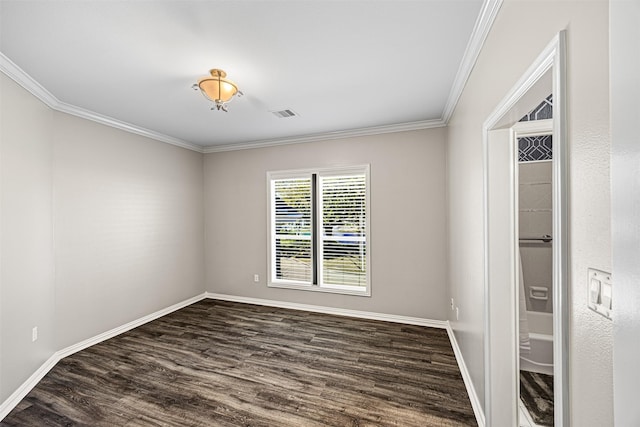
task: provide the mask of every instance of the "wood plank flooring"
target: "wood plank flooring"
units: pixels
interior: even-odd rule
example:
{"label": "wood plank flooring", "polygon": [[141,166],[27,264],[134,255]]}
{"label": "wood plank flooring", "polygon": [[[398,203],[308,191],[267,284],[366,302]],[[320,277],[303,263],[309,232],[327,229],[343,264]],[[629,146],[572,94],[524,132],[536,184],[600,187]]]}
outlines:
{"label": "wood plank flooring", "polygon": [[474,415],[445,330],[212,300],[204,300],[61,360],[0,424],[6,426],[331,426],[476,426]]}

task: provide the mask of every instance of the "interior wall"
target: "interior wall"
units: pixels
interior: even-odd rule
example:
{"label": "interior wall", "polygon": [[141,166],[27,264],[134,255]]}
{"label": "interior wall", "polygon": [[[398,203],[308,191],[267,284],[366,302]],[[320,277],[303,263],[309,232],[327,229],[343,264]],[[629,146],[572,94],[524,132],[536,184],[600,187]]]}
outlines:
{"label": "interior wall", "polygon": [[569,182],[570,288],[570,381],[571,417],[573,425],[601,427],[613,425],[612,370],[612,323],[587,308],[587,268],[592,267],[607,271],[611,269],[609,161],[608,54],[608,3],[604,1],[566,1],[544,2],[507,0],[503,4],[449,124],[447,142],[447,164],[449,228],[449,277],[451,294],[459,308],[460,321],[449,316],[479,399],[484,402],[483,313],[484,297],[482,124],[556,34],[563,29],[567,30]]}
{"label": "interior wall", "polygon": [[637,128],[640,115],[640,80],[640,51],[637,46],[640,39],[640,3],[635,0],[612,0],[610,4],[611,58],[611,100],[612,156],[611,161],[612,183],[613,296],[614,336],[614,378],[615,422],[617,426],[640,426],[640,406],[637,401],[640,372],[636,367],[640,356],[640,285],[640,265],[638,261],[640,257],[640,197],[640,145]]}
{"label": "interior wall", "polygon": [[[52,166],[51,162],[52,146],[50,134],[53,113],[38,100],[0,72],[0,348],[0,403],[6,399],[55,352],[54,339],[54,313],[53,308],[54,288],[52,206]],[[38,327],[38,340],[32,343],[32,327]]]}
{"label": "interior wall", "polygon": [[56,111],[53,134],[55,258],[56,272],[56,347],[60,349],[202,293],[204,287],[203,154],[151,140]]}
{"label": "interior wall", "polygon": [[[431,129],[246,150],[205,154],[206,284],[209,292],[264,299],[432,319],[446,319],[446,270],[444,128]],[[267,287],[267,171],[370,164],[371,200],[370,215],[371,297],[367,297]],[[260,283],[253,283],[254,274],[260,274]]]}
{"label": "interior wall", "polygon": [[[12,80],[0,73],[0,253],[0,402],[4,401],[57,351],[204,292],[203,156],[199,153],[155,141],[52,110]],[[32,328],[38,326],[38,340],[32,343]]]}
{"label": "interior wall", "polygon": [[[519,162],[519,237],[540,237],[544,235],[552,235],[552,163],[549,161]],[[552,278],[553,268],[552,264],[553,250],[551,242],[547,243],[539,241],[520,241],[519,247],[523,269],[526,310],[531,311],[553,313],[553,293]],[[546,289],[546,300],[533,297],[544,297],[542,289],[535,289],[532,297],[532,287]]]}

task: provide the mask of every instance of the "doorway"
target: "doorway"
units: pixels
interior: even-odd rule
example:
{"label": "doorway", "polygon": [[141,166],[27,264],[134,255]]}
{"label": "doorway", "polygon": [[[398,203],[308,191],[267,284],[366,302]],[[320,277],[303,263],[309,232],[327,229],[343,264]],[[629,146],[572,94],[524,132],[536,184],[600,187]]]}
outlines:
{"label": "doorway", "polygon": [[[534,289],[534,296],[545,297],[552,308],[552,354],[554,376],[552,380],[553,396],[553,426],[569,427],[568,396],[568,304],[567,193],[565,89],[565,35],[562,31],[552,41],[485,122],[483,128],[484,199],[485,289],[485,415],[487,424],[495,427],[519,425],[520,393],[520,295],[528,291],[519,291],[520,259],[518,188],[519,184],[517,138],[530,132],[540,135],[553,134],[553,157],[551,164],[552,184],[551,241],[541,243],[551,243],[552,261],[551,290]],[[533,130],[540,124],[518,124],[516,123],[551,93],[554,101],[553,121],[546,124],[552,131]],[[530,238],[540,238],[544,236],[526,236]]]}
{"label": "doorway", "polygon": [[553,327],[553,196],[553,96],[549,95],[530,112],[511,128],[513,139],[509,142],[516,147],[516,186],[517,222],[516,226],[518,247],[516,268],[519,272],[515,291],[518,296],[518,327],[519,393],[518,427],[554,427]]}

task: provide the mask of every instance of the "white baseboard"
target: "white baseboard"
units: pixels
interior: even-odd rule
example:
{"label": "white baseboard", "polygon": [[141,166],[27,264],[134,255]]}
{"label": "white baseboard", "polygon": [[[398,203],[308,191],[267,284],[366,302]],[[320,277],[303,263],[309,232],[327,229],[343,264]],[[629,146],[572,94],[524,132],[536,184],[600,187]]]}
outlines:
{"label": "white baseboard", "polygon": [[446,329],[461,373],[467,392],[469,396],[474,414],[479,427],[485,427],[485,417],[483,409],[478,396],[476,392],[471,378],[454,333],[448,321],[447,322]]}
{"label": "white baseboard", "polygon": [[429,319],[388,314],[337,308],[287,302],[222,294],[205,292],[206,298],[235,302],[267,306],[306,311],[343,316],[407,324],[437,328],[446,329],[448,325],[448,321],[433,320]]}
{"label": "white baseboard", "polygon": [[18,404],[59,361],[64,358],[86,348],[111,338],[163,316],[199,301],[205,298],[206,294],[201,294],[160,310],[116,328],[110,330],[81,342],[65,348],[56,352],[42,365],[11,395],[0,405],[0,421],[2,421]]}
{"label": "white baseboard", "polygon": [[89,347],[128,331],[149,322],[178,310],[206,298],[206,294],[201,294],[175,304],[166,308],[162,309],[143,317],[90,338],[65,348],[57,352],[61,359]]}
{"label": "white baseboard", "polygon": [[21,386],[0,405],[0,421],[2,421],[13,409],[54,366],[60,359],[57,355],[57,353],[55,353],[41,365]]}

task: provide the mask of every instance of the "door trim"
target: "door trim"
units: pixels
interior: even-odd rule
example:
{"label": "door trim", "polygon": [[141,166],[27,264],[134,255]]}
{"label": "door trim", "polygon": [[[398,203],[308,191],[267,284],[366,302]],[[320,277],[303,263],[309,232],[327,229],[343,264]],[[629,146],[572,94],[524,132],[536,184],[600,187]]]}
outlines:
{"label": "door trim", "polygon": [[[490,317],[491,304],[490,295],[489,252],[491,245],[489,230],[489,207],[488,146],[489,132],[497,128],[500,122],[526,93],[548,72],[552,72],[552,91],[554,99],[554,111],[553,134],[554,141],[553,166],[553,236],[554,240],[553,263],[553,291],[554,369],[554,427],[569,427],[569,348],[568,344],[569,304],[568,299],[569,277],[568,220],[568,158],[566,100],[566,31],[560,31],[533,63],[521,78],[483,123],[483,160],[484,174],[483,178],[484,244],[484,326],[485,414],[487,425],[492,425],[492,411],[504,406],[504,402],[495,401],[490,384],[505,372],[493,372],[491,368],[492,349],[491,342],[493,327]],[[507,350],[516,361],[515,366],[518,367],[516,347]],[[518,372],[512,372],[512,385],[518,381]],[[518,343],[517,337],[512,337],[514,343]]]}

